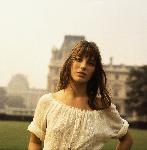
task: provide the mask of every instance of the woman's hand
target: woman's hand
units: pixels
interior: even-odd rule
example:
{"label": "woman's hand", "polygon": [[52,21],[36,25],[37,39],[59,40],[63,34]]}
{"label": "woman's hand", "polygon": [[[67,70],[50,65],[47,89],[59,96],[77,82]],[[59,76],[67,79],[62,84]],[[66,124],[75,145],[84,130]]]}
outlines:
{"label": "woman's hand", "polygon": [[117,145],[116,150],[130,150],[133,143],[133,140],[129,132],[129,130],[126,135],[119,139],[120,143]]}
{"label": "woman's hand", "polygon": [[28,150],[41,150],[42,142],[41,141],[35,134],[31,133],[30,138],[30,140],[28,146]]}

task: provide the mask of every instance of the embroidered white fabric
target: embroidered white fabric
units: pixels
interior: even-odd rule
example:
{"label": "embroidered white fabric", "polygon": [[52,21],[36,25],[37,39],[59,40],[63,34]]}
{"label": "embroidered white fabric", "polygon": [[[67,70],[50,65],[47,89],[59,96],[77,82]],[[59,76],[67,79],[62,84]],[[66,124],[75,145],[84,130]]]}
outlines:
{"label": "embroidered white fabric", "polygon": [[105,142],[106,142],[111,138],[119,138],[123,136],[127,133],[128,127],[129,125],[127,121],[121,118],[114,104],[111,104],[110,109],[100,110],[81,110],[80,108],[76,108],[65,104],[64,103],[53,98],[52,93],[43,95],[39,100],[34,114],[33,120],[28,127],[28,130],[36,135],[40,140],[44,142],[44,146],[43,150],[97,150],[101,150]]}

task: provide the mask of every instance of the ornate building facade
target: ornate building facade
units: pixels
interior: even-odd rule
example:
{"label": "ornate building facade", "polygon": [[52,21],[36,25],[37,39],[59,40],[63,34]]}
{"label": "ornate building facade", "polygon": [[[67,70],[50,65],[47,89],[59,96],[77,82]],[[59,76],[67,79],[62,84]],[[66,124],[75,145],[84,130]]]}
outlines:
{"label": "ornate building facade", "polygon": [[[103,66],[107,76],[107,85],[112,98],[112,101],[115,103],[119,110],[121,115],[125,115],[125,105],[126,93],[128,89],[127,85],[126,84],[129,74],[130,70],[133,66],[119,65],[115,65],[113,64],[113,60],[114,59],[110,58],[110,63]],[[59,73],[62,65],[65,60],[70,52],[71,49],[75,43],[81,40],[83,40],[86,38],[83,36],[79,36],[65,35],[63,43],[60,49],[58,49],[54,47],[52,50],[52,54],[49,66],[48,65],[49,70],[48,79],[48,85],[47,89],[51,92],[53,92],[56,88],[59,78]]]}

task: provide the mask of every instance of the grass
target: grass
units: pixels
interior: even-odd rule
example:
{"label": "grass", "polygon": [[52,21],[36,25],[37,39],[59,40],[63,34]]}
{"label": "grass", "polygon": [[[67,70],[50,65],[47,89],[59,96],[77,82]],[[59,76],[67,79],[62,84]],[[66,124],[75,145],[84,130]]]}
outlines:
{"label": "grass", "polygon": [[[27,127],[29,124],[29,122],[10,121],[9,121],[0,121],[0,150],[26,150],[27,148],[29,137],[29,132],[27,131]],[[132,150],[147,150],[147,130],[130,129],[130,131],[132,135],[134,140],[134,144],[133,145]],[[117,142],[116,140],[111,140],[111,141],[107,143],[103,149],[104,150],[114,150]]]}
{"label": "grass", "polygon": [[28,139],[29,133],[27,131],[27,127],[29,124],[29,122],[25,122],[11,121],[0,121],[0,150],[27,150]]}

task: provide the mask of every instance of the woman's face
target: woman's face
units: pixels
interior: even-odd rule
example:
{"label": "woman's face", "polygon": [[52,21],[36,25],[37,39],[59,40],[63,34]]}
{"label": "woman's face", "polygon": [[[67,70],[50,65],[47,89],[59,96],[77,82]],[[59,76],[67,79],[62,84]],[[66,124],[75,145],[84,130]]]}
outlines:
{"label": "woman's face", "polygon": [[78,83],[88,83],[88,82],[91,78],[92,77],[95,70],[95,62],[93,58],[90,58],[77,56],[73,62],[72,61],[71,70],[71,78]]}

